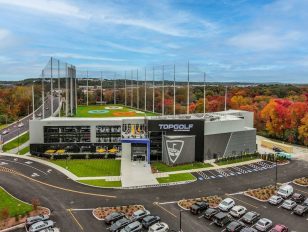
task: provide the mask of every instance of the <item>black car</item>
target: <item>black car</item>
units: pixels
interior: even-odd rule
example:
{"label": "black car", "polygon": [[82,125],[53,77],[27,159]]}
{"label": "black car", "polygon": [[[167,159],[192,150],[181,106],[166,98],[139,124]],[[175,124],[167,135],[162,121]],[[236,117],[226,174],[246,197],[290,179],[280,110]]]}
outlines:
{"label": "black car", "polygon": [[240,232],[241,229],[245,227],[245,224],[243,222],[239,221],[234,221],[230,223],[229,223],[227,227],[226,226],[226,231],[231,232]]}
{"label": "black car", "polygon": [[219,210],[214,208],[209,208],[204,212],[204,216],[205,218],[210,220],[213,216],[219,212]]}
{"label": "black car", "polygon": [[291,198],[291,200],[292,200],[297,203],[300,204],[305,201],[305,196],[303,194],[295,193],[294,193]]}
{"label": "black car", "polygon": [[297,205],[293,211],[294,211],[294,214],[301,216],[303,216],[308,213],[308,206],[306,205]]}
{"label": "black car", "polygon": [[228,214],[223,212],[220,212],[216,214],[212,217],[213,222],[218,226],[222,227],[226,225],[232,221],[233,221],[232,217]]}
{"label": "black car", "polygon": [[255,229],[250,227],[245,227],[241,229],[240,232],[259,232]]}
{"label": "black car", "polygon": [[131,219],[130,221],[129,219],[125,217],[117,221],[111,225],[110,230],[112,232],[118,232],[127,225],[131,223]]}
{"label": "black car", "polygon": [[160,217],[158,216],[154,216],[150,215],[148,216],[147,216],[142,219],[142,223],[143,227],[147,229],[152,225],[160,221]]}
{"label": "black car", "polygon": [[242,218],[242,221],[249,224],[253,224],[259,220],[260,218],[260,214],[257,213],[253,211],[249,211],[251,212],[247,212]]}
{"label": "black car", "polygon": [[108,224],[112,224],[118,220],[119,220],[125,217],[126,216],[122,213],[116,212],[114,212],[110,214],[105,218],[105,223]]}
{"label": "black car", "polygon": [[208,208],[209,206],[208,202],[204,201],[199,201],[197,202],[190,207],[190,212],[194,214],[198,214],[202,212]]}
{"label": "black car", "polygon": [[273,150],[276,152],[283,152],[285,151],[280,148],[278,147],[273,147]]}

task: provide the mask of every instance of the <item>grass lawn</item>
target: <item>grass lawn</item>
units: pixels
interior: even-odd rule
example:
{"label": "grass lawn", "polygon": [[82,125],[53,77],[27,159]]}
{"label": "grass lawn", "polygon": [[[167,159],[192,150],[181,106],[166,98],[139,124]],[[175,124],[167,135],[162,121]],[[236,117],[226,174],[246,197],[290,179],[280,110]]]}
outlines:
{"label": "grass lawn", "polygon": [[[111,117],[132,117],[145,116],[143,115],[150,116],[154,116],[158,114],[156,114],[151,112],[147,112],[145,113],[142,111],[137,110],[126,107],[122,105],[101,105],[103,106],[96,105],[93,105],[89,106],[78,106],[77,111],[76,117],[90,117],[94,118]],[[108,109],[108,107],[123,107],[120,109]],[[88,111],[93,111],[92,113]]]}
{"label": "grass lawn", "polygon": [[7,127],[9,125],[5,124],[1,124],[0,126],[0,130],[1,130]]}
{"label": "grass lawn", "polygon": [[28,146],[24,148],[19,151],[19,154],[22,155],[23,155],[29,152],[30,151],[30,147]]}
{"label": "grass lawn", "polygon": [[[18,138],[17,138],[13,140],[8,143],[4,144],[3,146],[3,150],[4,152],[7,151],[11,150],[17,147],[18,147]],[[19,137],[19,145],[21,145],[28,141],[29,139],[29,132],[28,132],[20,136]]]}
{"label": "grass lawn", "polygon": [[220,166],[229,164],[238,163],[242,162],[247,161],[258,159],[260,158],[258,157],[250,156],[246,156],[248,157],[238,158],[239,159],[226,160],[215,162],[216,164]]}
{"label": "grass lawn", "polygon": [[199,163],[186,164],[174,166],[169,166],[161,162],[153,162],[151,165],[152,167],[161,172],[167,172],[176,171],[187,170],[194,169],[205,168],[212,167],[212,165],[211,164],[198,162]]}
{"label": "grass lawn", "polygon": [[5,208],[7,208],[9,211],[10,216],[13,217],[17,215],[24,215],[28,212],[32,211],[33,209],[32,205],[24,203],[19,200],[16,199],[9,195],[4,189],[0,188],[0,211]]}
{"label": "grass lawn", "polygon": [[121,187],[122,185],[121,181],[107,181],[103,179],[99,179],[101,180],[81,180],[77,181],[79,182],[90,185],[94,186],[103,187]]}
{"label": "grass lawn", "polygon": [[[120,176],[121,162],[120,160],[108,159],[90,159],[88,160],[68,160],[67,162],[68,166],[68,170],[74,174],[79,177],[86,177],[107,176]],[[66,160],[52,160],[51,162],[60,166],[64,168],[66,168]]]}
{"label": "grass lawn", "polygon": [[169,175],[169,177],[156,178],[158,179],[156,180],[160,183],[167,183],[176,182],[185,181],[194,180],[197,178],[195,177],[190,173],[181,173],[179,174],[173,174]]}

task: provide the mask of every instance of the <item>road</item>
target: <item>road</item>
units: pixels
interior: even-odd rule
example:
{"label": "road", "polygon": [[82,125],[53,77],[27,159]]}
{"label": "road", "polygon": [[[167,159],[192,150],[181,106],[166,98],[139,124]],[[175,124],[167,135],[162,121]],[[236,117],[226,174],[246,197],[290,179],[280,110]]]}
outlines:
{"label": "road", "polygon": [[[175,202],[184,198],[192,198],[213,195],[218,195],[226,198],[226,194],[237,193],[248,189],[255,188],[275,183],[275,168],[266,169],[261,172],[253,172],[242,175],[235,175],[222,178],[209,179],[188,184],[175,186],[125,190],[123,189],[103,189],[86,186],[77,183],[69,179],[61,173],[56,170],[42,164],[35,162],[30,162],[20,158],[16,158],[5,156],[0,156],[0,167],[11,169],[21,174],[13,174],[0,171],[0,185],[20,199],[29,202],[34,198],[39,198],[43,206],[49,207],[52,211],[52,217],[63,231],[72,231],[76,232],[83,231],[107,231],[103,223],[94,219],[91,209],[104,206],[117,206],[131,204],[142,204],[154,214],[158,215],[174,229],[178,230],[179,226],[179,208]],[[243,196],[233,196],[239,200],[235,200],[253,210],[257,210],[253,206],[257,207],[261,214],[263,212],[267,215],[275,214],[273,221],[287,224],[293,231],[304,232],[308,225],[308,220],[295,219],[285,221],[290,216],[278,214],[285,211],[274,209],[268,209],[260,206],[260,202],[248,200]],[[278,181],[284,183],[303,176],[308,176],[308,162],[300,160],[294,160],[290,164],[278,167]],[[184,221],[184,232],[221,231],[211,225],[202,224],[204,220],[200,222],[198,217],[191,218],[189,214]],[[73,209],[72,214],[67,209]],[[305,189],[306,196],[308,197],[308,193]]]}
{"label": "road", "polygon": [[[32,120],[33,116],[33,114],[32,113],[18,121],[11,124],[7,127],[1,130],[0,129],[0,133],[2,137],[3,142],[6,142],[29,130],[29,121]],[[45,101],[45,118],[46,118],[51,116],[51,97],[47,97],[49,98]],[[59,104],[58,97],[54,97],[54,111],[57,109]],[[42,114],[42,110],[43,106],[40,106],[35,112],[36,117],[38,116],[36,115]],[[3,133],[6,129],[7,130],[10,132],[7,134],[3,135]],[[18,127],[19,123],[23,123],[24,125],[21,127],[20,128]]]}

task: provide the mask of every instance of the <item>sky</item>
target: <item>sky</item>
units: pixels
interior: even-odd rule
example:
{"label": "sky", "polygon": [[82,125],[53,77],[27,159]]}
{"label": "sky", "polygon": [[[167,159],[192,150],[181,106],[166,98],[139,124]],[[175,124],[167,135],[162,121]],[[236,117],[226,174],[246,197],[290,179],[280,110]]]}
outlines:
{"label": "sky", "polygon": [[89,1],[79,0],[0,0],[0,80],[17,80],[34,77],[38,77],[51,56],[75,65],[79,71],[89,70],[118,72],[117,73],[165,64],[167,65],[176,64],[184,67],[188,60],[200,72],[205,72],[209,81],[234,82],[263,82],[308,83],[308,0],[300,0],[197,0],[93,0]]}

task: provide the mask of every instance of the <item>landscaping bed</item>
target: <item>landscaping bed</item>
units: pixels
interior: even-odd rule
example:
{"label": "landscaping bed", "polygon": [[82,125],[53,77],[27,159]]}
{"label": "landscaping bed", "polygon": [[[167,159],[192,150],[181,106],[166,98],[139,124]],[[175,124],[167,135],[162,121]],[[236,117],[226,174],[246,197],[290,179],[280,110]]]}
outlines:
{"label": "landscaping bed", "polygon": [[185,164],[173,166],[169,166],[161,162],[153,162],[152,164],[151,162],[152,171],[153,173],[160,172],[167,172],[178,171],[194,169],[199,169],[203,168],[214,167],[210,164],[208,163],[196,162],[198,163]]}
{"label": "landscaping bed", "polygon": [[250,189],[244,192],[245,195],[261,201],[267,201],[271,196],[275,195],[277,190],[275,186],[273,185],[269,185],[271,186],[268,186],[256,189]]}
{"label": "landscaping bed", "polygon": [[2,188],[0,186],[0,230],[6,229],[23,223],[27,220],[25,219],[30,216],[34,216],[40,214],[48,214],[49,216],[50,212],[49,209],[45,208],[39,206],[39,201],[35,199],[33,200],[32,204],[29,204],[18,199],[14,197],[7,192]]}
{"label": "landscaping bed", "polygon": [[219,165],[219,166],[231,164],[243,162],[258,159],[260,159],[260,155],[259,153],[255,153],[253,154],[241,155],[225,157],[220,158],[215,161],[215,164]]}
{"label": "landscaping bed", "polygon": [[179,201],[178,204],[180,207],[187,210],[191,208],[190,207],[198,201],[207,201],[209,203],[210,207],[214,208],[218,207],[219,203],[222,201],[222,198],[218,196],[214,195],[216,196],[205,196],[200,198],[190,199],[184,199]]}
{"label": "landscaping bed", "polygon": [[296,179],[292,182],[301,186],[308,187],[308,177],[304,177]]}
{"label": "landscaping bed", "polygon": [[184,181],[192,181],[196,180],[196,176],[195,178],[192,174],[188,173],[182,173],[178,174],[171,174],[167,177],[165,177],[157,178],[157,181],[162,184],[163,183],[181,182]]}
{"label": "landscaping bed", "polygon": [[132,216],[133,212],[134,212],[141,209],[143,210],[145,209],[144,206],[140,205],[130,205],[126,206],[108,207],[101,207],[94,209],[92,213],[93,213],[94,217],[99,220],[104,220],[110,213],[115,212],[121,212],[125,214],[128,218]]}

